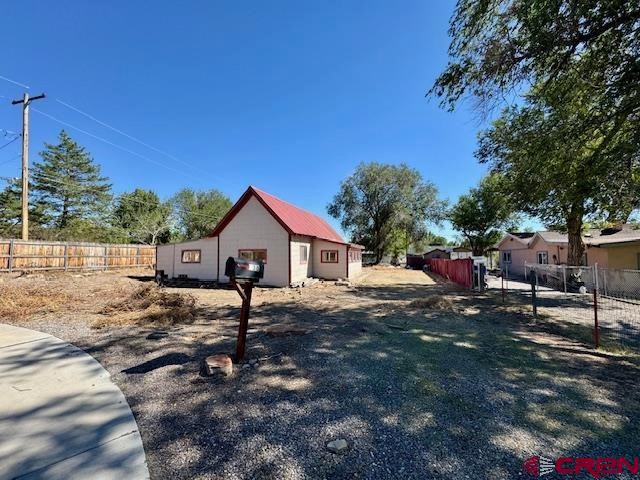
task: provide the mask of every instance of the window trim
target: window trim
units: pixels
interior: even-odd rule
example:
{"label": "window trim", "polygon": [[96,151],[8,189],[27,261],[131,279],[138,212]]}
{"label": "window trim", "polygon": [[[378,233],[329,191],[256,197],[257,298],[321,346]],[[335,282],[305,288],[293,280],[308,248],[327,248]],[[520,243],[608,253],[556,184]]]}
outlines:
{"label": "window trim", "polygon": [[[335,249],[328,249],[324,250],[321,250],[320,255],[320,262],[323,263],[328,263],[335,264],[339,263],[339,250]],[[335,261],[324,260],[324,256],[325,252],[335,252],[336,257]]]}
{"label": "window trim", "polygon": [[255,252],[257,251],[264,252],[264,260],[262,260],[263,264],[267,265],[268,249],[264,248],[241,248],[243,249],[238,249],[238,258],[245,258],[240,254],[243,252]]}
{"label": "window trim", "polygon": [[[300,264],[308,264],[309,252],[309,246],[305,244],[303,245],[299,245],[299,254]],[[303,258],[303,254],[302,256],[303,248],[305,253],[304,260]]]}
{"label": "window trim", "polygon": [[[502,253],[502,257],[501,259],[503,263],[506,263],[511,264],[512,262],[512,250],[503,250]],[[505,254],[508,254],[509,260],[506,260],[505,258]]]}
{"label": "window trim", "polygon": [[[182,249],[181,252],[181,263],[188,264],[197,264],[201,263],[201,258],[202,256],[201,249]],[[198,252],[198,260],[196,261],[185,261],[184,256],[186,252]]]}
{"label": "window trim", "polygon": [[[548,251],[537,251],[536,254],[536,263],[542,265],[548,265],[549,263],[549,256]],[[544,254],[546,261],[547,262],[541,262],[541,256]]]}

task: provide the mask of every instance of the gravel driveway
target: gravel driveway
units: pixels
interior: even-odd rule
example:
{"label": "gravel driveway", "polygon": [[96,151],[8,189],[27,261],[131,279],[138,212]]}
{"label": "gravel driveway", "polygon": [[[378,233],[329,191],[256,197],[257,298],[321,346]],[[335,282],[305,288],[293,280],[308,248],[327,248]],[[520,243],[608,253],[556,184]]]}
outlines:
{"label": "gravel driveway", "polygon": [[[147,338],[152,329],[140,327],[89,329],[91,314],[44,315],[21,323],[57,335],[86,349],[103,364],[126,395],[141,430],[152,479],[246,479],[435,478],[508,479],[522,475],[522,462],[531,455],[634,456],[639,440],[638,360],[595,352],[511,309],[498,307],[490,297],[461,292],[436,283],[422,272],[379,268],[369,270],[361,283],[349,288],[325,283],[302,289],[259,289],[255,292],[246,360],[257,360],[256,365],[239,366],[227,380],[199,376],[200,360],[209,354],[234,352],[239,302],[236,292],[221,290],[191,290],[202,307],[197,322],[169,329],[169,335],[156,340]],[[437,297],[451,298],[451,307],[435,310],[413,301]],[[303,330],[304,334],[271,337],[265,331],[275,325]],[[346,451],[337,454],[327,451],[326,442],[343,438],[349,443]],[[114,281],[129,285],[140,280],[114,277]]]}

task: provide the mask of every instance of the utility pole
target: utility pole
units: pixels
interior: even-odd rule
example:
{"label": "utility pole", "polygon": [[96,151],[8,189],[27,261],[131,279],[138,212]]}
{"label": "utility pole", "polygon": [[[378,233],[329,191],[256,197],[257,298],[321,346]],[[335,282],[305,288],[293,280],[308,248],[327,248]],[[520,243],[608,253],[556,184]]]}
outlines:
{"label": "utility pole", "polygon": [[45,93],[30,98],[28,93],[24,93],[22,100],[16,100],[12,101],[12,105],[23,104],[23,118],[22,141],[22,240],[28,240],[28,168],[28,151],[29,129],[29,106],[31,101],[45,98]]}

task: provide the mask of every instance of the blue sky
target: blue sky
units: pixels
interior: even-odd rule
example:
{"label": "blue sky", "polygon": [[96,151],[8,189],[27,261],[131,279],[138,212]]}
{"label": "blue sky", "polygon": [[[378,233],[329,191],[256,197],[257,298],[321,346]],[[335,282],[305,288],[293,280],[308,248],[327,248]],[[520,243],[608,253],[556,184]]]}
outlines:
{"label": "blue sky", "polygon": [[[448,21],[454,7],[454,1],[350,2],[224,2],[220,1],[90,2],[72,1],[40,2],[22,1],[11,6],[11,21],[5,20],[0,36],[5,47],[0,75],[29,86],[31,95],[47,92],[47,99],[32,103],[33,108],[136,153],[132,154],[67,126],[68,132],[91,152],[119,193],[138,187],[155,189],[164,199],[182,187],[217,188],[235,200],[250,183],[323,216],[341,181],[361,162],[408,163],[437,185],[441,196],[453,201],[481,178],[485,169],[473,157],[479,124],[467,105],[449,114],[423,96],[447,61]],[[11,99],[20,97],[25,88],[0,79],[0,129],[20,130],[20,108],[10,105]],[[36,160],[44,141],[53,142],[63,125],[32,109],[31,122],[31,161]],[[0,176],[19,175],[19,141],[0,151]],[[62,101],[148,144],[150,149],[97,123],[59,102]],[[439,230],[453,237],[453,232],[446,226]]]}

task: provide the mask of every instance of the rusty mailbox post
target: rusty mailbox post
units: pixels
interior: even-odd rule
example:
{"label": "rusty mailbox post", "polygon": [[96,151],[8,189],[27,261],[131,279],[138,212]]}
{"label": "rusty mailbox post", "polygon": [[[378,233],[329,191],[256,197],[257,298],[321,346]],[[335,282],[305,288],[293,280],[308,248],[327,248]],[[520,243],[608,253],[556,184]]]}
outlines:
{"label": "rusty mailbox post", "polygon": [[264,263],[261,261],[253,261],[242,258],[229,257],[226,262],[225,269],[225,275],[229,277],[231,283],[237,291],[242,299],[242,303],[236,349],[236,362],[240,362],[244,358],[250,308],[253,287],[264,275]]}

